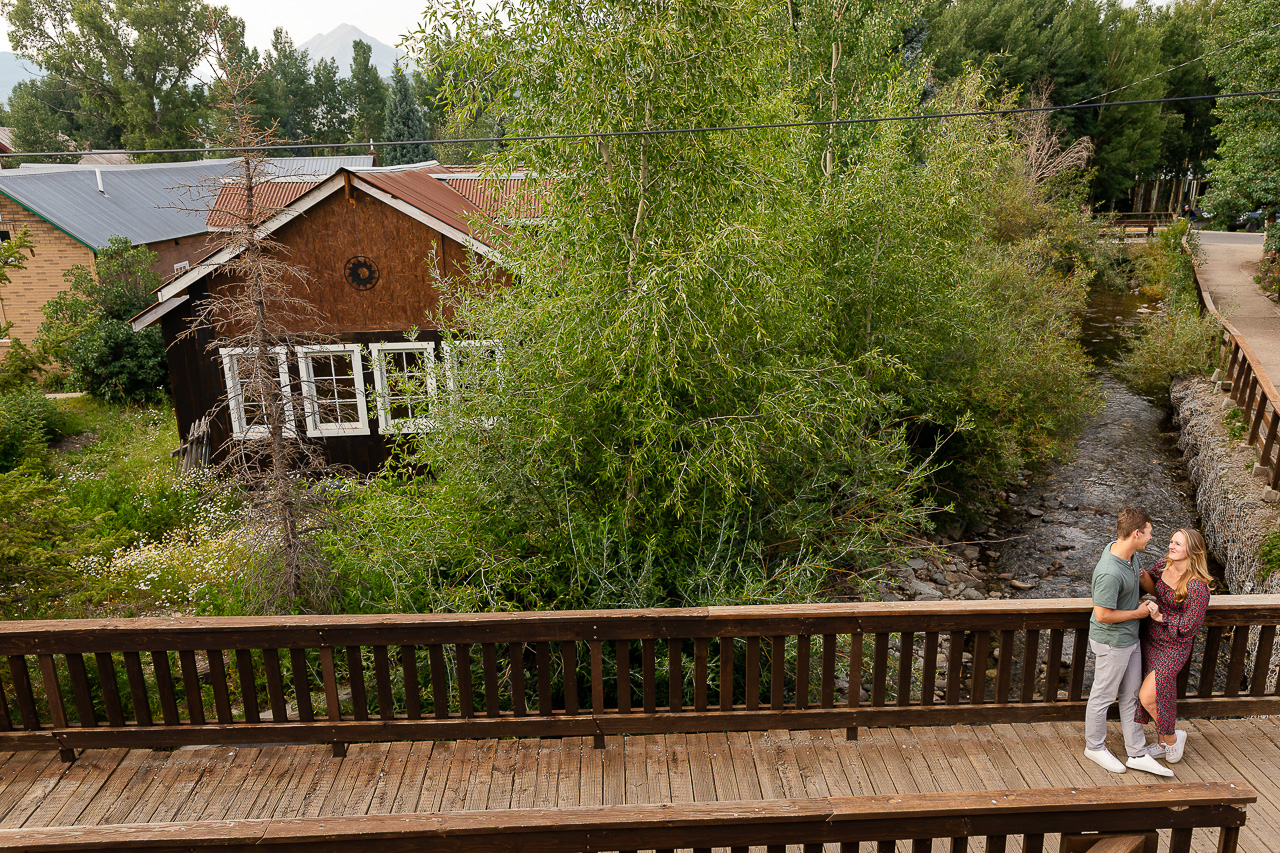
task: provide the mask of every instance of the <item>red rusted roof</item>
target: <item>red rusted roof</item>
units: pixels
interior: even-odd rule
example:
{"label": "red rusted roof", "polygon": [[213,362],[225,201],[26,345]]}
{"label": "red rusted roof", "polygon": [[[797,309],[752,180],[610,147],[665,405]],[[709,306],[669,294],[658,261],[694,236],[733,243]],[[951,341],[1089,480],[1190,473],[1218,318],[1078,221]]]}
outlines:
{"label": "red rusted roof", "polygon": [[403,169],[391,171],[370,170],[353,172],[358,178],[460,231],[486,243],[484,232],[489,231],[490,218],[485,210],[438,178],[429,170],[434,166],[420,169]]}
{"label": "red rusted roof", "polygon": [[511,218],[510,200],[516,199],[515,218],[539,218],[541,214],[541,196],[536,192],[537,182],[531,179],[517,178],[494,179],[470,176],[464,177],[442,177],[444,182],[492,217],[501,214],[505,218]]}
{"label": "red rusted roof", "polygon": [[[254,184],[255,219],[260,223],[281,210],[309,190],[318,185],[317,181],[265,180]],[[207,225],[210,230],[225,228],[241,223],[245,206],[244,185],[232,182],[222,185],[207,218]]]}

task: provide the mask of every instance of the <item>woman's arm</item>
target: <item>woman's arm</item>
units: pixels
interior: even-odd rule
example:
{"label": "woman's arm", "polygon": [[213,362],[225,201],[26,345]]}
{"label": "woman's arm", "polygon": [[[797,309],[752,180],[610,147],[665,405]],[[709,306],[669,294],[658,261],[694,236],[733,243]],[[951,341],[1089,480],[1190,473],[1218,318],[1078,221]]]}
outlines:
{"label": "woman's arm", "polygon": [[1167,631],[1177,637],[1184,638],[1194,636],[1202,625],[1206,614],[1210,595],[1207,587],[1202,581],[1193,578],[1187,585],[1188,596],[1180,613],[1164,612],[1164,625]]}

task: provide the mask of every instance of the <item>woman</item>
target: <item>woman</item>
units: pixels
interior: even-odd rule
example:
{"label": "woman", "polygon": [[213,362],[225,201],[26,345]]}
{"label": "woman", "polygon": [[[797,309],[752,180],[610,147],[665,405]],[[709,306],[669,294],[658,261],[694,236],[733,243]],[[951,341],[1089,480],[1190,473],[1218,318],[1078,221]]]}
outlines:
{"label": "woman", "polygon": [[1194,639],[1203,622],[1209,601],[1212,581],[1208,572],[1206,545],[1201,534],[1196,530],[1180,529],[1171,536],[1167,556],[1157,562],[1150,571],[1139,574],[1142,591],[1155,595],[1158,607],[1145,627],[1142,642],[1144,680],[1139,691],[1139,705],[1135,717],[1140,724],[1155,719],[1159,741],[1149,754],[1158,757],[1162,754],[1169,763],[1180,762],[1185,747],[1186,731],[1175,730],[1177,677],[1189,659]]}

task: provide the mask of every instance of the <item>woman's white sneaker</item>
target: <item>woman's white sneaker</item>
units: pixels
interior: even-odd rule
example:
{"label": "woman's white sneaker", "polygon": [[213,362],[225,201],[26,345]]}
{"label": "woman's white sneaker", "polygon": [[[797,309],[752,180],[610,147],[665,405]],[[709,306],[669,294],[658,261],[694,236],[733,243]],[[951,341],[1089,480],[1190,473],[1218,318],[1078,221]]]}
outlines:
{"label": "woman's white sneaker", "polygon": [[1176,743],[1165,746],[1165,758],[1168,763],[1172,764],[1181,761],[1184,755],[1185,746],[1187,738],[1187,732],[1184,730],[1176,730]]}
{"label": "woman's white sneaker", "polygon": [[1084,756],[1093,761],[1108,771],[1115,773],[1125,773],[1125,766],[1105,748],[1095,750],[1086,748],[1084,751]]}

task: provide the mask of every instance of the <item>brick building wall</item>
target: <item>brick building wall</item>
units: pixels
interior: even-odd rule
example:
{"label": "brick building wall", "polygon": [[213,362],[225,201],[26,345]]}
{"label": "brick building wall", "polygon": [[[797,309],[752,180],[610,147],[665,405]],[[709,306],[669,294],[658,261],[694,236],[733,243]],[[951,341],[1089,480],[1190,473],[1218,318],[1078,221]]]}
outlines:
{"label": "brick building wall", "polygon": [[[93,266],[94,254],[88,247],[6,197],[0,196],[0,230],[15,235],[25,226],[29,229],[34,248],[29,252],[25,270],[10,270],[8,285],[0,285],[0,310],[3,322],[13,321],[10,336],[30,345],[43,318],[42,306],[65,287],[63,273],[78,264]],[[8,352],[9,340],[0,341],[0,359]]]}

